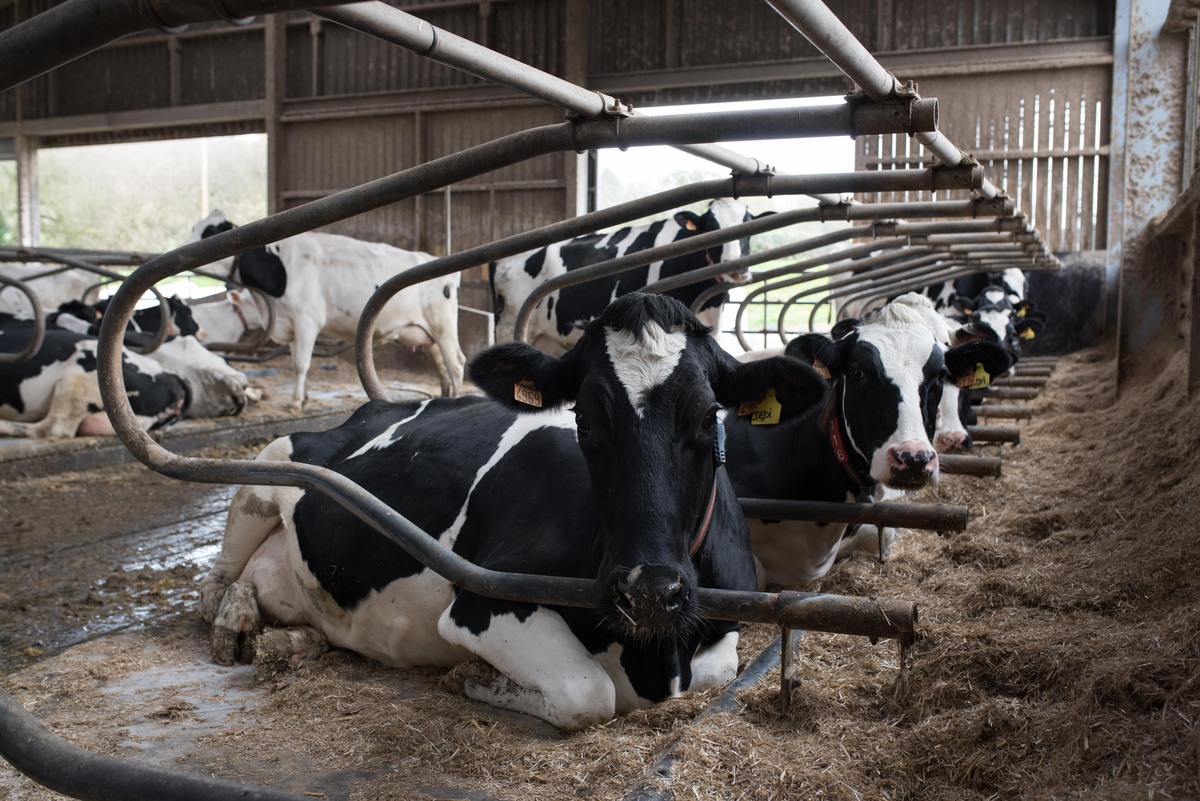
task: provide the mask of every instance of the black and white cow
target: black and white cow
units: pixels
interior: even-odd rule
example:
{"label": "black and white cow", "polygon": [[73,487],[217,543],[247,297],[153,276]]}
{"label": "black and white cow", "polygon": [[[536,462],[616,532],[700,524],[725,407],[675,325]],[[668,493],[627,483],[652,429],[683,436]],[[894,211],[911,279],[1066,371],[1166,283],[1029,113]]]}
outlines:
{"label": "black and white cow", "polygon": [[[725,419],[731,479],[739,496],[833,502],[880,497],[885,487],[895,490],[919,489],[939,479],[939,458],[931,440],[943,383],[974,375],[980,363],[994,370],[1008,362],[1002,349],[991,343],[972,343],[943,349],[918,311],[904,304],[889,304],[867,321],[841,323],[835,337],[810,333],[790,340],[784,352],[830,374],[820,408],[793,409],[768,397],[762,404],[746,407]],[[765,569],[765,583],[786,586],[802,586],[826,574],[843,546],[846,525],[793,521],[749,520],[753,550]]]}
{"label": "black and white cow", "polygon": [[[610,233],[591,234],[493,262],[489,267],[496,321],[496,341],[512,340],[517,314],[533,290],[550,279],[587,266],[712,231],[730,227],[751,219],[743,201],[724,198],[712,201],[703,215],[681,210],[669,218],[639,225],[623,227]],[[544,298],[531,316],[526,341],[547,352],[562,353],[579,338],[578,325],[596,316],[612,300],[662,279],[749,254],[748,238],[636,268],[614,276],[564,288]],[[717,284],[745,282],[750,274],[743,270],[697,283],[666,293],[688,305],[703,291]],[[707,300],[698,316],[708,326],[719,331],[720,310],[728,295],[722,294]]]}
{"label": "black and white cow", "polygon": [[[0,436],[43,438],[86,436],[112,436],[114,432],[104,410],[97,380],[97,340],[86,335],[51,326],[47,328],[41,349],[31,360],[16,364],[0,364]],[[167,370],[158,361],[126,350],[122,355],[122,373],[133,412],[144,429],[155,429],[177,420],[187,412],[193,397],[189,386],[181,377]],[[0,313],[0,353],[18,353],[24,350],[33,335],[33,322]]]}
{"label": "black and white cow", "polygon": [[[248,401],[261,399],[261,392],[250,387],[246,375],[230,365],[219,355],[208,350],[199,339],[203,331],[193,319],[190,307],[177,296],[169,299],[168,337],[146,356],[186,382],[191,399],[184,416],[190,419],[203,419],[241,414]],[[53,315],[54,325],[95,338],[99,335],[100,322],[108,305],[105,301],[94,305],[78,303],[65,304]],[[146,351],[155,340],[162,319],[161,308],[157,306],[135,311],[124,336],[124,344],[140,351]]]}
{"label": "black and white cow", "polygon": [[[301,407],[306,397],[306,381],[317,337],[322,334],[351,342],[355,341],[360,314],[376,288],[392,277],[433,258],[429,253],[402,250],[383,243],[364,241],[333,234],[306,232],[218,263],[226,275],[269,296],[275,312],[270,338],[290,346],[296,378],[293,405]],[[375,332],[376,342],[396,342],[415,349],[428,350],[439,375],[443,395],[460,395],[465,358],[458,340],[458,294],[460,275],[456,273],[409,287],[392,298],[379,315]],[[193,228],[188,243],[232,229],[234,225],[217,209]]]}
{"label": "black and white cow", "polygon": [[372,401],[331,432],[294,434],[270,444],[258,458],[324,465],[355,481],[455,552],[481,567],[503,571],[596,579],[596,609],[563,608],[496,600],[457,589],[320,493],[286,487],[242,486],[234,497],[220,555],[201,584],[201,613],[212,624],[215,661],[230,664],[238,651],[237,638],[257,629],[260,619],[301,629],[296,641],[349,648],[393,666],[450,666],[477,656],[497,671],[465,683],[469,697],[530,714],[566,729],[577,729],[694,689],[721,685],[736,674],[737,624],[706,619],[697,604],[697,587],[752,590],[757,580],[743,516],[722,464],[719,409],[762,396],[770,386],[791,409],[804,410],[824,383],[809,367],[784,357],[743,365],[721,350],[692,313],[672,298],[634,293],[619,299],[585,327],[582,337],[560,360],[517,341],[494,346],[471,361],[471,376],[493,399],[468,397],[396,404]]}

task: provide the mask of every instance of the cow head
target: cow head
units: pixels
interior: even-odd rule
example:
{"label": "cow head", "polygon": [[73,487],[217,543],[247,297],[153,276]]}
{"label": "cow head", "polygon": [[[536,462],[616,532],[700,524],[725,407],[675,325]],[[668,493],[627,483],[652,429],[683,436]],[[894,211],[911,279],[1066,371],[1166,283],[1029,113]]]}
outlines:
{"label": "cow head", "polygon": [[789,342],[785,352],[810,363],[819,362],[829,371],[833,387],[824,418],[831,427],[839,423],[849,461],[865,484],[877,482],[894,489],[919,489],[939,478],[938,456],[931,440],[934,435],[936,416],[945,381],[960,381],[976,372],[978,352],[943,348],[937,341],[922,313],[905,304],[891,303],[875,314],[870,321],[860,321],[836,340],[819,334],[806,334]]}
{"label": "cow head", "polygon": [[[702,216],[689,211],[680,211],[675,214],[675,221],[684,230],[697,233],[711,232],[731,227],[754,218],[749,213],[744,202],[730,198],[719,198],[710,202],[709,207]],[[705,252],[705,257],[710,265],[738,258],[749,254],[749,237],[710,247]],[[719,282],[744,283],[751,278],[750,270],[745,268],[734,272],[717,276],[715,280]]]}
{"label": "cow head", "polygon": [[[784,356],[742,365],[717,346],[706,329],[684,305],[667,296],[632,293],[616,300],[584,328],[584,336],[559,360],[517,341],[496,346],[475,357],[470,366],[472,379],[492,397],[515,408],[537,411],[519,400],[534,400],[546,409],[573,402],[578,442],[586,461],[599,524],[600,568],[597,576],[602,614],[617,628],[638,634],[678,632],[696,618],[697,571],[690,552],[708,514],[730,550],[722,558],[743,560],[752,586],[754,572],[743,520],[717,455],[723,452],[719,409],[758,399],[773,387],[782,401],[809,407],[819,398],[823,381],[810,369]],[[711,533],[704,547],[715,547]],[[695,559],[707,558],[701,549]]]}
{"label": "cow head", "polygon": [[185,382],[189,390],[190,402],[184,416],[188,418],[205,418],[238,415],[246,406],[248,380],[244,373],[228,365],[224,359],[207,349],[193,336],[171,337],[151,354],[151,358]]}
{"label": "cow head", "polygon": [[[935,412],[934,444],[938,452],[955,452],[967,450],[972,446],[962,413],[962,397],[970,394],[963,392],[960,383],[981,388],[994,376],[1007,371],[1011,367],[1013,358],[1010,352],[994,340],[994,332],[987,326],[977,323],[962,324],[938,313],[934,302],[926,295],[919,293],[907,293],[896,298],[891,302],[893,307],[904,304],[918,314],[946,356],[947,364],[940,401]],[[969,363],[956,370],[959,358],[965,358]],[[975,342],[968,348],[953,348]]]}

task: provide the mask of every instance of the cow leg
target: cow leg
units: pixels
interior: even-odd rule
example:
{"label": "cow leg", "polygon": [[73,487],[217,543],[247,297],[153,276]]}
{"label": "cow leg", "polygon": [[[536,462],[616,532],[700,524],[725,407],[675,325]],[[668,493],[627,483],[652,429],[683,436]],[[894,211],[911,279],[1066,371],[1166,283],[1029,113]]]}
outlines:
{"label": "cow leg", "polygon": [[739,633],[735,630],[727,633],[718,641],[697,651],[691,661],[692,680],[688,690],[701,690],[717,687],[723,687],[736,677],[738,665],[737,645],[739,640]]}
{"label": "cow leg", "polygon": [[80,432],[81,424],[89,418],[89,406],[99,408],[103,406],[95,373],[72,368],[66,372],[54,387],[48,410],[44,417],[36,422],[19,422],[5,421],[0,424],[0,435],[5,436],[35,438],[72,438],[79,432],[88,435],[88,430]]}
{"label": "cow leg", "polygon": [[222,594],[219,605],[211,621],[210,640],[211,655],[216,664],[231,665],[237,662],[250,662],[254,656],[249,640],[260,628],[261,618],[255,587],[249,581],[237,581],[229,585]]}
{"label": "cow leg", "polygon": [[[465,356],[461,351],[456,343],[447,343],[443,341],[438,343],[428,351],[438,373],[443,397],[457,397],[461,395],[465,361]],[[447,352],[453,354],[452,358],[446,359]]]}
{"label": "cow leg", "polygon": [[319,332],[319,328],[304,321],[297,321],[293,333],[293,338],[290,344],[292,351],[292,360],[296,381],[292,406],[297,409],[301,409],[306,399],[306,384],[307,374],[310,368],[314,348]]}
{"label": "cow leg", "polygon": [[[530,714],[563,729],[574,730],[611,719],[616,713],[616,689],[610,677],[575,636],[560,615],[538,606],[530,614],[528,605],[501,603],[462,592],[438,621],[438,631],[448,642],[466,648],[496,668],[502,676],[467,678],[464,690],[469,697],[498,707]],[[474,630],[479,619],[488,620],[487,627],[481,631]]]}
{"label": "cow leg", "polygon": [[[199,611],[205,621],[214,623],[227,588],[242,576],[243,572],[253,556],[282,523],[280,505],[281,489],[267,486],[243,485],[236,492],[231,503],[223,537],[222,548],[211,569],[200,582],[200,596]],[[288,461],[292,446],[289,438],[283,437],[272,442],[258,455],[257,460]],[[281,492],[295,494],[295,490],[285,489]]]}

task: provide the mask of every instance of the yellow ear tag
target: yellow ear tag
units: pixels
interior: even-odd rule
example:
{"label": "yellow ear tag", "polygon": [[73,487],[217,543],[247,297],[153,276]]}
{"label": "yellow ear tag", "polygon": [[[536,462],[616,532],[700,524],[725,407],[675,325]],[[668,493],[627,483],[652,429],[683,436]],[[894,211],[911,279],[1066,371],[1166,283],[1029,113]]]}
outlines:
{"label": "yellow ear tag", "polygon": [[543,406],[542,395],[530,379],[524,379],[514,384],[514,399],[519,402],[528,405],[539,408]]}
{"label": "yellow ear tag", "polygon": [[748,402],[740,405],[737,414],[739,416],[750,416],[752,425],[772,425],[780,423],[782,407],[775,397],[775,389],[769,389],[763,399],[756,402]]}
{"label": "yellow ear tag", "polygon": [[817,373],[827,380],[831,380],[831,372],[827,366],[819,359],[814,358],[812,366],[816,371]]}
{"label": "yellow ear tag", "polygon": [[1034,339],[1036,335],[1034,330],[1031,328],[1025,328],[1020,334],[1020,338],[1028,340]]}
{"label": "yellow ear tag", "polygon": [[1021,318],[1025,318],[1027,309],[1023,307],[1019,310],[1017,312],[1016,316]]}
{"label": "yellow ear tag", "polygon": [[959,379],[956,383],[959,388],[972,389],[982,389],[990,386],[990,375],[985,369],[982,363],[977,363],[974,375],[968,375]]}

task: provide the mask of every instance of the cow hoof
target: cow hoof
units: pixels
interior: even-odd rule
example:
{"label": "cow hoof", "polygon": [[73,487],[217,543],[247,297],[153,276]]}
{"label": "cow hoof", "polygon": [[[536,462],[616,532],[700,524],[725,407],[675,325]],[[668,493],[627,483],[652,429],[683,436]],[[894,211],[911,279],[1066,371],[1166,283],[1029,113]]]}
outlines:
{"label": "cow hoof", "polygon": [[240,655],[240,633],[224,627],[214,626],[210,631],[210,650],[213,661],[218,664],[226,666],[233,666]]}
{"label": "cow hoof", "polygon": [[474,660],[459,664],[446,673],[440,682],[440,686],[443,690],[459,695],[469,695],[468,688],[489,687],[498,681],[506,678],[489,663],[481,660]]}
{"label": "cow hoof", "polygon": [[256,678],[261,681],[268,680],[303,663],[317,658],[329,650],[328,640],[320,630],[310,627],[297,627],[285,629],[268,629],[261,632],[254,642],[253,662],[255,666]]}

